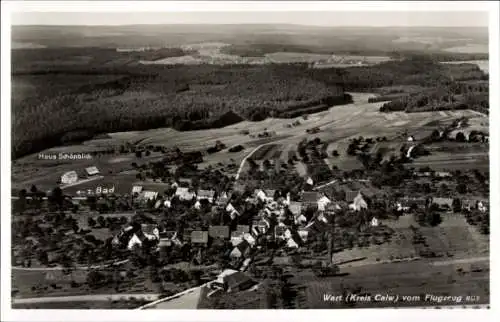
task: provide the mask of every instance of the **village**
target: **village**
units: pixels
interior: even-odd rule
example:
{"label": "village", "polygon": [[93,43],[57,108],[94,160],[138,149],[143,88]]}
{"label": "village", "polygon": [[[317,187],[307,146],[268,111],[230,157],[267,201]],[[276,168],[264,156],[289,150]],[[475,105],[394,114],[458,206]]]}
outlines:
{"label": "village", "polygon": [[[141,179],[151,184],[136,184],[126,193],[117,192],[115,185],[84,189],[79,186],[106,177],[95,165],[61,174],[59,185],[48,193],[38,191],[36,187],[20,191],[14,203],[13,244],[12,266],[26,268],[61,267],[63,274],[58,278],[50,278],[48,287],[39,282],[26,288],[17,287],[18,293],[51,294],[65,294],[112,291],[118,293],[133,290],[171,295],[191,287],[209,282],[207,298],[214,298],[223,293],[256,289],[263,278],[277,277],[271,268],[281,259],[301,270],[311,270],[317,278],[340,276],[347,273],[339,267],[335,254],[354,249],[390,243],[396,231],[385,224],[410,216],[423,227],[436,227],[449,216],[464,216],[469,224],[478,226],[482,234],[489,234],[489,204],[486,198],[466,199],[462,197],[464,177],[481,177],[477,172],[447,172],[428,169],[413,170],[403,167],[402,163],[411,157],[414,146],[402,151],[400,157],[384,161],[378,156],[365,159],[365,171],[326,172],[315,164],[321,139],[298,143],[298,154],[309,169],[310,176],[301,177],[292,165],[299,159],[291,158],[288,163],[248,159],[246,171],[237,178],[213,168],[198,169],[197,164],[203,156],[177,151],[177,159],[167,157],[159,162],[147,162]],[[426,247],[417,248],[419,252],[377,260],[397,261],[453,256],[448,253]],[[346,152],[355,154],[367,137],[352,140]],[[425,244],[416,227],[414,231],[413,244]],[[77,189],[75,195],[66,195],[64,188]],[[75,274],[82,268],[86,269],[88,274]],[[415,137],[408,136],[408,143],[414,143]],[[445,185],[456,186],[457,193]],[[175,163],[175,170],[168,170]]]}

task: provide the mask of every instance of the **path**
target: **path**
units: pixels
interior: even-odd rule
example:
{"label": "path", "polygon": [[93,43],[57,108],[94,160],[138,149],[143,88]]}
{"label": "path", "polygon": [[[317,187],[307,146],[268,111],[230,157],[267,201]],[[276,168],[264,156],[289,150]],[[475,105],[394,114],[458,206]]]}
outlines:
{"label": "path", "polygon": [[139,294],[127,293],[122,294],[102,294],[86,295],[66,296],[48,297],[26,298],[13,298],[12,301],[13,304],[27,304],[44,303],[71,302],[94,301],[108,301],[128,299],[133,298],[137,299],[141,299],[151,301],[157,300],[160,296],[160,294],[138,293]]}
{"label": "path", "polygon": [[26,267],[14,266],[13,265],[12,270],[26,271],[54,271],[67,269],[80,270],[98,269],[125,264],[125,263],[129,262],[129,259],[125,259],[120,261],[108,264],[89,266],[88,265],[84,266],[77,266],[69,268],[65,268],[61,266],[51,267]]}
{"label": "path", "polygon": [[77,182],[71,184],[61,185],[60,188],[63,189],[68,188],[70,187],[79,185],[85,183],[97,180],[102,179],[105,177],[103,176],[95,176],[97,177],[87,178],[89,179],[80,180]]}
{"label": "path", "polygon": [[270,142],[272,143],[268,143],[262,144],[258,146],[249,153],[241,162],[236,175],[235,179],[238,180],[241,172],[247,159],[251,157],[255,152],[265,145],[274,144],[274,142]]}
{"label": "path", "polygon": [[201,292],[201,288],[207,285],[209,283],[205,283],[205,284],[185,290],[174,295],[164,298],[158,300],[147,304],[137,308],[138,310],[149,309],[196,309],[199,299]]}

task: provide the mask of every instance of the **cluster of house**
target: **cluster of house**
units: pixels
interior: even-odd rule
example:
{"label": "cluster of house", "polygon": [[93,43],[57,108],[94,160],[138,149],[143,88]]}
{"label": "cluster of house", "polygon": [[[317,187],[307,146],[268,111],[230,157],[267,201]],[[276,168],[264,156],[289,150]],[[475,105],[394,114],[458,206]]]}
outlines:
{"label": "cluster of house", "polygon": [[[76,183],[79,179],[79,176],[77,171],[73,170],[65,173],[61,176],[60,180],[63,185]],[[97,167],[96,166],[93,166],[85,168],[85,174],[81,177],[86,178],[91,178],[96,176],[100,173]]]}
{"label": "cluster of house", "polygon": [[[425,208],[431,204],[435,204],[444,210],[453,210],[453,199],[451,198],[436,197],[426,198],[413,198],[405,197],[398,200],[395,205],[397,210],[404,212],[409,211],[412,207],[421,208]],[[489,204],[487,201],[478,199],[462,199],[461,202],[461,209],[471,211],[476,209],[483,213],[488,211]]]}

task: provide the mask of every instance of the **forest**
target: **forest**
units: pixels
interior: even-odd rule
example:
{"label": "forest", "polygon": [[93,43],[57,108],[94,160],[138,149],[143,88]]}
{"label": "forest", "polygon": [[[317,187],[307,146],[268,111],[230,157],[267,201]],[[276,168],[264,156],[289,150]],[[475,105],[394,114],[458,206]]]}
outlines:
{"label": "forest", "polygon": [[189,66],[185,65],[105,65],[93,64],[89,66],[69,65],[39,65],[24,69],[13,69],[12,88],[12,154],[14,158],[58,145],[90,139],[100,133],[170,127],[183,131],[227,126],[245,120],[258,121],[270,117],[290,118],[327,109],[332,106],[352,102],[346,91],[369,91],[383,86],[418,85],[425,87],[448,86],[457,81],[488,79],[475,65],[448,65],[438,64],[429,59],[417,56],[409,60],[393,61],[370,67],[352,67],[341,69],[311,69],[305,64],[233,65],[218,66],[214,65]]}

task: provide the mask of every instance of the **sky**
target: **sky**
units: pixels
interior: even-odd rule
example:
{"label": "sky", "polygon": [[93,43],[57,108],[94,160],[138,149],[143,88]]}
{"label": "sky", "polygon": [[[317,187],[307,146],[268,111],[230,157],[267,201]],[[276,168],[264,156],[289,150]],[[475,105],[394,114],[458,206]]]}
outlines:
{"label": "sky", "polygon": [[342,11],[330,11],[316,12],[310,11],[294,12],[261,12],[235,11],[231,12],[159,12],[155,13],[147,12],[33,12],[12,13],[12,25],[122,25],[145,24],[292,24],[318,26],[363,26],[380,27],[403,26],[448,27],[488,27],[488,11],[450,11],[446,12],[430,11],[402,11],[398,12],[376,11]]}

